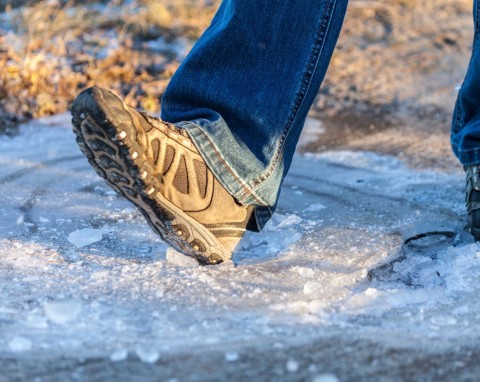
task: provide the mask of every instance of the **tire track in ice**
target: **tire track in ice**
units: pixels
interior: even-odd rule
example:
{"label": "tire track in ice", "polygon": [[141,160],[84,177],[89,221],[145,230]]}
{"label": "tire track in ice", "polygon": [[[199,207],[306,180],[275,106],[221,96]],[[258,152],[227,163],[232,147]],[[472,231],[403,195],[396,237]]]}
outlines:
{"label": "tire track in ice", "polygon": [[18,179],[35,171],[49,169],[53,165],[83,159],[83,155],[76,155],[74,156],[70,156],[58,158],[41,162],[36,164],[31,167],[15,171],[15,172],[0,179],[0,186],[5,185]]}

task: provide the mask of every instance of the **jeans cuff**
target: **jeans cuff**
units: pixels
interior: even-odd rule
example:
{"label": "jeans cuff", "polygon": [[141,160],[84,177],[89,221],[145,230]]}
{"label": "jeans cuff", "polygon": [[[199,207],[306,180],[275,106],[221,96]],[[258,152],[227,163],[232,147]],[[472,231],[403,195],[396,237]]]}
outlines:
{"label": "jeans cuff", "polygon": [[210,170],[216,178],[229,193],[242,205],[254,205],[254,212],[251,220],[246,228],[251,231],[260,232],[273,214],[273,209],[264,202],[246,183],[235,171],[233,164],[228,163],[225,157],[217,146],[212,138],[200,125],[197,121],[186,121],[175,124],[180,128],[184,129],[189,135]]}
{"label": "jeans cuff", "polygon": [[458,158],[462,165],[467,165],[480,164],[480,148],[476,149],[466,150],[460,150],[458,146],[452,143],[452,148],[455,155]]}

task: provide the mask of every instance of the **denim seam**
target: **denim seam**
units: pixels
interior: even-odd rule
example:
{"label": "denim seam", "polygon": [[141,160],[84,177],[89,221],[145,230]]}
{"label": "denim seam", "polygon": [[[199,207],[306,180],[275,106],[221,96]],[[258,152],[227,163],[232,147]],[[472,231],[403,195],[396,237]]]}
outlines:
{"label": "denim seam", "polygon": [[[203,130],[199,129],[197,130],[202,133],[202,134],[208,142],[213,151],[215,155],[220,161],[232,176],[234,181],[243,189],[243,194],[241,194],[241,200],[247,194],[253,198],[257,202],[262,205],[266,205],[259,197],[249,190],[248,186],[242,182],[240,178],[237,176],[233,170],[223,158],[213,142],[208,135]],[[188,121],[185,121],[184,124],[188,124],[196,127],[194,124]]]}
{"label": "denim seam", "polygon": [[328,33],[333,15],[338,0],[332,0],[325,11],[325,15],[320,24],[309,61],[308,60],[307,68],[302,78],[301,85],[293,108],[278,142],[274,157],[266,171],[259,177],[253,180],[247,185],[252,193],[257,189],[271,176],[275,169],[281,156],[283,146],[294,122],[298,115],[298,113],[304,102],[312,81],[314,72],[318,65],[319,60],[321,56],[327,39],[325,37]]}
{"label": "denim seam", "polygon": [[474,41],[476,40],[478,32],[480,27],[479,24],[480,19],[479,10],[480,4],[478,1],[473,3],[475,8],[474,11],[475,18],[474,19],[474,31],[475,29]]}
{"label": "denim seam", "polygon": [[480,163],[480,150],[475,151],[471,150],[468,151],[474,151],[472,152],[467,152],[469,153],[463,152],[456,152],[457,156],[460,160],[463,165],[470,164],[476,164]]}
{"label": "denim seam", "polygon": [[[456,132],[460,131],[461,128],[464,123],[465,118],[464,117],[464,112],[463,107],[461,104],[461,102],[457,102],[457,107],[454,124],[453,130]],[[459,98],[460,96],[461,89],[459,92]]]}

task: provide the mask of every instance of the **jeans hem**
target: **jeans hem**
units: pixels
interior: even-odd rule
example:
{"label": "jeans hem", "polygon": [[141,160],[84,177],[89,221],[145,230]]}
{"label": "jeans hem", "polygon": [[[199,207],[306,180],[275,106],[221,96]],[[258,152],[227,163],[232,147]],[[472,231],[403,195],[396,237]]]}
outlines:
{"label": "jeans hem", "polygon": [[458,159],[462,165],[469,165],[480,164],[480,148],[471,149],[467,150],[460,150],[458,146],[452,143],[451,142],[452,149],[455,155]]}
{"label": "jeans hem", "polygon": [[221,153],[214,141],[203,129],[195,124],[194,121],[185,121],[175,124],[180,128],[184,129],[188,133],[194,144],[210,170],[215,177],[230,194],[242,205],[254,205],[254,224],[249,226],[248,229],[254,231],[260,231],[273,214],[273,209],[259,196],[255,194],[253,190],[247,184],[234,170]]}

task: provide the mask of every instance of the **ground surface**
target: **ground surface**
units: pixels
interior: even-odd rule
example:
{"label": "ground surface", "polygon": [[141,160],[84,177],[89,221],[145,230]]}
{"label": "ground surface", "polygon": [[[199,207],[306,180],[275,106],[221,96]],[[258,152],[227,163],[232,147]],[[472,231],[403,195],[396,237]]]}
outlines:
{"label": "ground surface", "polygon": [[[448,146],[449,122],[455,98],[469,60],[472,33],[471,0],[352,0],[332,64],[306,127],[290,173],[284,185],[277,215],[261,235],[248,234],[233,263],[211,268],[200,268],[186,258],[172,252],[151,232],[139,213],[108,189],[77,150],[66,115],[22,125],[16,137],[0,136],[0,381],[204,380],[407,381],[476,381],[480,372],[480,247],[464,232],[463,175]],[[0,76],[0,128],[36,116],[64,111],[80,88],[98,82],[128,96],[129,102],[154,111],[172,73],[210,18],[214,2],[199,1],[192,14],[191,2],[175,0],[171,19],[157,19],[149,1],[131,1],[125,8],[112,1],[107,9],[82,2],[29,2],[38,5],[1,15],[0,52],[7,68]],[[425,232],[426,237],[407,241]]]}
{"label": "ground surface", "polygon": [[[297,156],[283,187],[278,212],[262,234],[248,234],[233,262],[216,267],[197,267],[190,259],[170,251],[149,229],[140,214],[125,201],[116,196],[92,170],[76,146],[67,116],[59,116],[23,126],[16,137],[0,137],[0,297],[0,380],[70,381],[109,380],[268,380],[347,381],[370,380],[475,380],[480,370],[480,249],[463,230],[463,175],[459,169],[412,168],[393,157],[370,152],[335,151]],[[322,129],[310,119],[301,143],[302,148]],[[424,232],[428,237],[405,241]]]}

